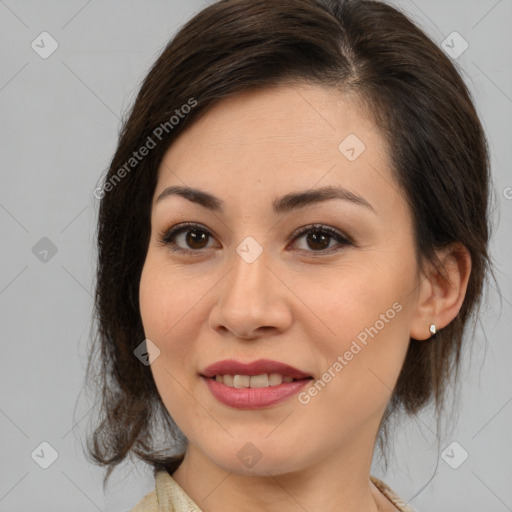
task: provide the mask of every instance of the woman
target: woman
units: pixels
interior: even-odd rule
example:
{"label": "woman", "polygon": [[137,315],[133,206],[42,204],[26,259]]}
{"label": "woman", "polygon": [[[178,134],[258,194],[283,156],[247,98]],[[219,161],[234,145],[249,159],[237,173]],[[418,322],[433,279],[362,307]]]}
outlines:
{"label": "woman", "polygon": [[154,467],[156,486],[132,511],[324,510],[361,512],[414,510],[369,472],[377,438],[382,444],[390,418],[401,410],[413,415],[432,401],[440,414],[445,390],[457,370],[464,328],[478,307],[485,277],[491,266],[487,252],[489,175],[486,139],[467,88],[447,56],[399,11],[381,2],[330,0],[222,0],[202,10],[178,32],[149,71],[120,136],[119,144],[101,189],[98,234],[99,257],[96,302],[99,348],[95,353],[99,354],[103,420],[89,441],[92,460],[108,468],[106,480],[115,466],[132,454]]}

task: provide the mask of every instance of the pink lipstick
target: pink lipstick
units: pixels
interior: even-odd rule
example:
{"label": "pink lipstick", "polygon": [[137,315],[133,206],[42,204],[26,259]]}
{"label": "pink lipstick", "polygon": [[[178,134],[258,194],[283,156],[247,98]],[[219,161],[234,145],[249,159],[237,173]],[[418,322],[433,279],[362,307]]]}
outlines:
{"label": "pink lipstick", "polygon": [[271,360],[262,359],[246,364],[233,360],[219,361],[207,367],[200,373],[213,396],[220,402],[231,407],[246,409],[256,409],[268,407],[278,404],[299,392],[313,377],[309,374],[289,365]]}

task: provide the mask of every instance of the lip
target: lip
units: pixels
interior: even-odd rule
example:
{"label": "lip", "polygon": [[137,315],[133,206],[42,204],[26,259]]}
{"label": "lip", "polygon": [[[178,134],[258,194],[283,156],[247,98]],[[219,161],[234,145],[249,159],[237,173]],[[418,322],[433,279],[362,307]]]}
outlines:
{"label": "lip", "polygon": [[219,375],[245,375],[252,376],[275,373],[291,377],[295,379],[304,379],[312,376],[298,369],[287,364],[272,360],[265,359],[261,359],[248,363],[243,363],[230,359],[216,362],[206,367],[200,374],[205,377],[210,378]]}
{"label": "lip", "polygon": [[211,378],[201,376],[213,396],[221,403],[228,406],[240,409],[260,409],[272,406],[284,401],[299,392],[312,379],[307,378],[277,385],[264,388],[232,388]]}
{"label": "lip", "polygon": [[[222,360],[207,366],[200,374],[212,395],[222,404],[239,409],[259,409],[272,406],[284,401],[297,393],[311,380],[312,376],[290,365],[276,361],[265,359],[261,359],[248,363],[243,363],[233,360]],[[252,376],[275,373],[299,380],[263,388],[233,388],[213,379],[217,375],[245,375]]]}

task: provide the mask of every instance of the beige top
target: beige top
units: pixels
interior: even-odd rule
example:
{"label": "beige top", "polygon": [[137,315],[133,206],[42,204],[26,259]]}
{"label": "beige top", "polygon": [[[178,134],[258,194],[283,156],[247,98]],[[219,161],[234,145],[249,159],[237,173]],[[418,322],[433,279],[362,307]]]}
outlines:
{"label": "beige top", "polygon": [[[158,471],[155,478],[155,489],[144,496],[141,500],[130,512],[202,512],[201,508],[196,504],[179,484],[165,471]],[[371,480],[380,491],[402,512],[416,512],[402,500],[383,482],[375,477],[371,476]]]}

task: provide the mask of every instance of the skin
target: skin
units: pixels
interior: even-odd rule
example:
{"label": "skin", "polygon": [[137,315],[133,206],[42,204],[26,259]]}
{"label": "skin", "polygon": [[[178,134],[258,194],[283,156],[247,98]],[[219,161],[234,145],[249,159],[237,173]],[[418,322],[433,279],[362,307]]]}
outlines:
{"label": "skin", "polygon": [[[308,510],[367,512],[397,510],[368,480],[378,427],[405,358],[410,338],[428,344],[430,323],[441,329],[457,315],[463,301],[472,262],[465,248],[448,247],[442,254],[452,284],[436,275],[431,266],[426,274],[420,273],[415,260],[411,212],[392,174],[385,141],[372,121],[359,107],[356,98],[319,85],[283,86],[247,92],[222,101],[180,135],[166,153],[159,169],[151,216],[152,233],[140,284],[140,309],[146,336],[160,349],[150,366],[160,395],[170,415],[189,440],[185,460],[172,476],[205,512]],[[223,405],[214,398],[198,373],[208,365],[226,357],[246,362],[266,358],[287,363],[314,376],[311,386],[347,351],[360,332],[371,326],[397,301],[402,308],[307,405],[299,402],[297,395],[263,410],[240,410]],[[341,185],[366,199],[375,210],[334,198],[283,214],[274,214],[271,201],[288,193],[308,190],[329,185]],[[171,185],[196,187],[224,201],[224,213],[213,212],[176,194],[155,203],[162,190]],[[182,222],[196,222],[207,235],[202,242],[187,244],[187,231],[174,238],[174,247],[194,251],[194,255],[177,252],[159,242],[159,234]],[[352,239],[355,245],[342,245],[328,236],[323,247],[308,241],[307,233],[295,238],[297,229],[315,223],[331,227]],[[247,236],[253,237],[264,250],[254,262],[248,264],[235,250]],[[337,148],[349,134],[355,134],[367,148],[352,162]],[[236,456],[246,443],[254,444],[262,458],[249,469]]]}

